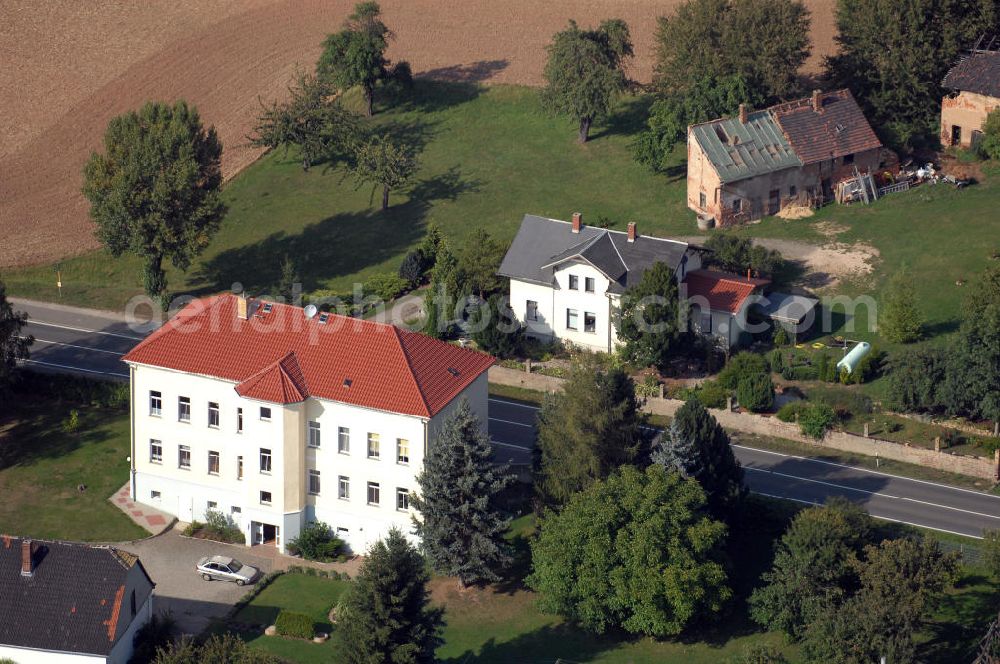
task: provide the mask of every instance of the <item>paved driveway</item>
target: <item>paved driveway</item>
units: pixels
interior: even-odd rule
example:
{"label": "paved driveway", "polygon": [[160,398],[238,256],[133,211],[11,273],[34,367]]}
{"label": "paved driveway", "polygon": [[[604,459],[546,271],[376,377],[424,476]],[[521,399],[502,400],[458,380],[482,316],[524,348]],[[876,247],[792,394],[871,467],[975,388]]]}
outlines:
{"label": "paved driveway", "polygon": [[238,587],[235,583],[218,581],[204,581],[194,570],[199,557],[209,555],[229,555],[266,573],[274,569],[275,561],[270,557],[263,557],[247,547],[181,537],[175,529],[159,536],[121,546],[125,550],[138,555],[156,586],[156,606],[160,612],[171,611],[181,630],[186,633],[197,634],[208,625],[211,619],[224,616],[247,591],[249,587]]}

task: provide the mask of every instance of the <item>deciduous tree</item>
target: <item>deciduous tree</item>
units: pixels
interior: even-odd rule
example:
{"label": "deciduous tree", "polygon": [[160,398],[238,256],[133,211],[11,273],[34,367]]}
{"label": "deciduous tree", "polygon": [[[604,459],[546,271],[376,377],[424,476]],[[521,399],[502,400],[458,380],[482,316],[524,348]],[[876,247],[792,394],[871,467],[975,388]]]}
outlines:
{"label": "deciduous tree", "polygon": [[5,284],[0,279],[0,402],[4,399],[10,388],[15,370],[18,362],[30,358],[29,348],[34,340],[32,335],[22,336],[22,330],[27,322],[28,317],[26,313],[15,310],[7,298]]}
{"label": "deciduous tree", "polygon": [[385,538],[372,545],[338,612],[338,624],[335,632],[341,660],[350,664],[394,663],[421,664],[435,662],[434,651],[442,642],[443,610],[431,607],[427,584],[429,578],[424,559],[399,530],[393,528]]}
{"label": "deciduous tree", "polygon": [[751,238],[743,237],[728,233],[718,233],[713,235],[706,241],[705,246],[712,251],[709,260],[710,264],[725,270],[739,274],[745,274],[747,270],[751,270],[761,276],[767,277],[772,276],[784,267],[784,260],[782,254],[776,250],[770,250],[760,244],[755,244]]}
{"label": "deciduous tree", "polygon": [[729,437],[715,419],[697,399],[691,399],[678,410],[669,426],[660,437],[650,457],[653,462],[678,471],[698,481],[706,495],[707,506],[714,517],[728,522],[733,518],[735,509],[747,493],[743,485],[743,470],[732,450]]}
{"label": "deciduous tree", "polygon": [[560,614],[599,634],[617,627],[631,633],[660,637],[678,634],[693,621],[717,613],[732,595],[718,552],[727,531],[724,525],[707,517],[703,511],[704,495],[697,482],[655,464],[642,471],[628,465],[573,497],[560,513],[549,513],[541,522],[539,538],[532,544],[533,571],[527,583],[540,594],[539,604],[544,610]]}
{"label": "deciduous tree", "polygon": [[673,15],[659,19],[656,35],[657,56],[655,70],[655,84],[663,96],[687,95],[696,86],[698,81],[706,78],[719,81],[738,74],[752,90],[760,90],[768,103],[789,98],[799,92],[798,73],[809,54],[809,14],[804,5],[796,0],[688,0],[677,7]]}
{"label": "deciduous tree", "polygon": [[987,116],[982,128],[983,135],[979,148],[979,152],[986,158],[996,160],[1000,160],[1000,108],[995,108]]}
{"label": "deciduous tree", "polygon": [[458,577],[463,585],[489,583],[499,580],[501,571],[511,562],[510,552],[504,536],[511,520],[499,502],[501,495],[516,479],[507,466],[494,465],[492,445],[479,419],[472,411],[467,400],[463,399],[454,413],[446,419],[439,434],[431,442],[430,449],[417,480],[420,491],[410,501],[420,515],[414,518],[415,531],[434,570],[441,574]]}
{"label": "deciduous tree", "polygon": [[639,283],[627,289],[621,299],[615,327],[619,338],[623,343],[621,354],[630,362],[643,366],[654,366],[662,370],[666,368],[671,360],[686,349],[688,336],[687,303],[680,300],[674,269],[665,263],[658,262],[644,272]]}
{"label": "deciduous tree", "polygon": [[314,76],[301,73],[295,85],[289,87],[290,99],[280,105],[276,102],[264,107],[250,139],[252,145],[272,149],[279,147],[297,146],[301,157],[303,170],[307,172],[312,165],[321,161],[349,157],[361,134],[358,117],[334,100],[329,87]]}
{"label": "deciduous tree", "polygon": [[750,615],[756,622],[771,629],[779,630],[796,639],[801,638],[807,627],[822,614],[838,604],[856,585],[854,566],[871,532],[871,519],[861,508],[843,498],[833,498],[824,506],[805,509],[796,516],[779,543],[772,568],[762,576],[764,586],[754,591],[750,598]]}
{"label": "deciduous tree", "polygon": [[355,155],[355,178],[359,187],[368,184],[373,185],[373,192],[382,187],[381,207],[383,211],[388,209],[390,191],[400,188],[410,182],[418,166],[417,158],[406,148],[395,143],[389,135],[376,135],[357,145]]}
{"label": "deciduous tree", "polygon": [[884,141],[896,148],[911,148],[926,144],[936,144],[940,101],[944,93],[940,83],[964,49],[972,48],[982,34],[996,29],[998,17],[996,0],[838,0],[836,15],[837,54],[827,59],[828,76],[835,85],[849,88],[860,103],[873,127],[877,128]]}
{"label": "deciduous tree", "polygon": [[96,236],[114,257],[133,252],[144,261],[143,282],[147,294],[158,299],[166,290],[166,277],[161,263],[169,258],[175,267],[186,270],[193,258],[203,251],[220,225],[226,209],[220,198],[222,146],[214,129],[204,127],[196,109],[182,101],[172,105],[150,102],[138,110],[111,119],[104,137],[104,154],[93,152],[84,169],[83,193],[90,202],[90,216],[97,225]]}
{"label": "deciduous tree", "polygon": [[368,117],[373,116],[376,83],[394,78],[409,84],[410,70],[408,63],[402,61],[393,66],[384,55],[393,34],[381,19],[381,11],[377,2],[369,1],[357,4],[340,32],[329,34],[323,44],[323,51],[317,63],[317,75],[323,81],[341,89],[359,86],[364,96]]}
{"label": "deciduous tree", "polygon": [[918,340],[922,335],[924,319],[919,307],[911,273],[905,268],[894,273],[888,283],[879,314],[879,332],[889,341],[895,343],[911,343]]}
{"label": "deciduous tree", "polygon": [[544,72],[546,87],[542,93],[543,104],[552,112],[571,116],[579,120],[579,143],[587,142],[592,122],[607,117],[627,83],[624,69],[625,61],[634,54],[627,24],[619,18],[603,21],[596,30],[581,30],[572,19],[567,29],[554,35],[552,43],[547,47],[548,59]]}
{"label": "deciduous tree", "polygon": [[543,505],[556,506],[566,503],[573,494],[604,478],[621,465],[643,463],[648,457],[648,434],[644,428],[646,420],[640,409],[632,380],[622,369],[608,366],[606,360],[596,355],[584,354],[575,361],[562,391],[546,398],[538,417],[538,437],[535,465],[535,487]]}

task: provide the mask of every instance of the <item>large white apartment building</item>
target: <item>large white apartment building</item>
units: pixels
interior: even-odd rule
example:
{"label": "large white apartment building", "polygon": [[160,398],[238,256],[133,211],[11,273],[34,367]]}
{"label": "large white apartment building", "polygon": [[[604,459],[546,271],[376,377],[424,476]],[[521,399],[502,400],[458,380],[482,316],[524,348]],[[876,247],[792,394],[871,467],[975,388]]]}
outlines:
{"label": "large white apartment building", "polygon": [[185,521],[201,520],[209,508],[232,515],[252,545],[272,542],[281,550],[309,521],[326,521],[355,552],[363,552],[395,525],[408,534],[412,529],[409,495],[417,489],[415,479],[443,421],[463,398],[487,426],[487,371],[494,358],[388,325],[325,313],[308,316],[302,308],[223,295],[193,302],[126,355],[132,379],[132,491],[134,500],[154,506]]}

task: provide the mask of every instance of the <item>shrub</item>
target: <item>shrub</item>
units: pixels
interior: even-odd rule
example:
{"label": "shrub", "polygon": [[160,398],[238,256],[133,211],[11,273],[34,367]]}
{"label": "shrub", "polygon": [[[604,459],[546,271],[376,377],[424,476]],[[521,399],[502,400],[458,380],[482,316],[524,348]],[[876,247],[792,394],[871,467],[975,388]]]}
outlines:
{"label": "shrub", "polygon": [[807,381],[819,379],[819,373],[816,367],[806,365],[793,367],[787,366],[782,370],[782,375],[786,380]]}
{"label": "shrub", "polygon": [[749,352],[741,352],[734,356],[718,375],[717,380],[722,387],[731,390],[737,390],[740,381],[743,377],[769,373],[767,363],[763,356]]}
{"label": "shrub", "polygon": [[773,406],[774,396],[774,387],[769,374],[763,373],[741,377],[737,389],[737,398],[741,406],[755,412],[762,412],[768,410]]}
{"label": "shrub", "polygon": [[803,411],[809,408],[808,402],[802,401],[795,401],[784,404],[777,412],[775,417],[784,422],[797,422]]}
{"label": "shrub", "polygon": [[365,283],[364,292],[366,296],[374,296],[383,301],[390,301],[406,291],[409,285],[408,282],[397,275],[389,274],[379,274],[372,277]]}
{"label": "shrub", "polygon": [[641,381],[635,381],[635,390],[637,395],[644,397],[659,397],[660,382],[654,374],[646,374]]}
{"label": "shrub", "polygon": [[820,440],[825,436],[826,431],[830,429],[836,420],[836,415],[831,407],[823,403],[814,403],[800,412],[798,421],[803,434],[811,437]]}
{"label": "shrub", "polygon": [[778,347],[788,345],[790,341],[788,333],[784,327],[780,324],[775,326],[773,334],[773,344]]}
{"label": "shrub", "polygon": [[62,421],[61,426],[63,432],[67,434],[75,433],[79,428],[79,411],[73,408],[70,412],[68,417]]}
{"label": "shrub", "polygon": [[700,386],[693,388],[685,388],[678,391],[673,397],[674,398],[686,401],[693,398],[697,399],[704,407],[709,408],[721,409],[726,407],[729,395],[729,391],[724,388],[716,381],[706,380]]}
{"label": "shrub", "polygon": [[769,354],[769,362],[771,371],[775,373],[783,373],[784,365],[783,353],[778,349],[776,349]]}
{"label": "shrub", "polygon": [[399,267],[398,276],[407,282],[411,285],[415,285],[421,282],[424,278],[425,274],[432,264],[422,249],[418,248],[409,251],[405,256]]}
{"label": "shrub", "polygon": [[286,610],[281,610],[275,621],[275,625],[278,635],[304,639],[311,639],[314,635],[314,621],[310,616],[300,613]]}
{"label": "shrub", "polygon": [[731,664],[787,664],[787,660],[772,646],[768,644],[752,644],[745,647],[740,655],[730,660]]}
{"label": "shrub", "polygon": [[[335,537],[329,525],[323,522],[313,522],[303,528],[298,537],[287,542],[286,546],[289,552],[295,555],[302,555],[304,559],[326,562],[333,560],[341,553],[344,545],[343,541]],[[303,571],[307,574],[315,573],[314,568],[307,568]]]}
{"label": "shrub", "polygon": [[219,510],[207,509],[205,513],[205,523],[193,522],[189,528],[185,530],[185,534],[192,535],[201,529],[208,539],[230,543],[245,544],[245,536],[237,523],[232,519],[231,515],[225,514]]}

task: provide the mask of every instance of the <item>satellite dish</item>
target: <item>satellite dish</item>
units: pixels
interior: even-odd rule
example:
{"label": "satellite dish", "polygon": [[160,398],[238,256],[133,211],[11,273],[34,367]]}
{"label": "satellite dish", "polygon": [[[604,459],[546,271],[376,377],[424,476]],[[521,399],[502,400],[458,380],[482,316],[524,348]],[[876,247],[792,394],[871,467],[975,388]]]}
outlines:
{"label": "satellite dish", "polygon": [[304,314],[307,319],[311,319],[317,314],[318,310],[316,306],[312,304],[310,304],[304,307]]}

